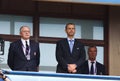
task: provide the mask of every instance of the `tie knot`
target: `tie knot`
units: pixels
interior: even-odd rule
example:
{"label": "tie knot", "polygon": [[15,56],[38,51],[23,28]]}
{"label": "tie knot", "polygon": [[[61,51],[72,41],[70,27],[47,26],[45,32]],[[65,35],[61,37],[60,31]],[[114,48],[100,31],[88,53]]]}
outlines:
{"label": "tie knot", "polygon": [[26,43],[27,45],[27,41],[25,41]]}
{"label": "tie knot", "polygon": [[29,47],[28,42],[29,41],[25,41],[27,49]]}
{"label": "tie knot", "polygon": [[73,42],[75,40],[70,40],[68,41]]}
{"label": "tie knot", "polygon": [[94,62],[90,62],[93,64],[94,64]]}
{"label": "tie knot", "polygon": [[28,41],[25,41],[26,45],[28,45]]}

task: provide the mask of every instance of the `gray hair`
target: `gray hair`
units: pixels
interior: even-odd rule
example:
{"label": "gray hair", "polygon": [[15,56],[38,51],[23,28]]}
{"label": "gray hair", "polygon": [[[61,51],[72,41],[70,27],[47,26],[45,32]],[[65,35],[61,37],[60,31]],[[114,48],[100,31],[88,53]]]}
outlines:
{"label": "gray hair", "polygon": [[19,31],[21,32],[22,28],[26,27],[29,28],[29,26],[21,26]]}

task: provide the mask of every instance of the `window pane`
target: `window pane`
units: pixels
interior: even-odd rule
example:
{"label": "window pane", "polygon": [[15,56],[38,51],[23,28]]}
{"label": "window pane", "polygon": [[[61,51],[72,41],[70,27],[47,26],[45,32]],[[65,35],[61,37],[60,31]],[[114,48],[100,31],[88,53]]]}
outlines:
{"label": "window pane", "polygon": [[66,23],[73,22],[71,23],[76,23],[76,32],[75,37],[77,38],[81,38],[81,28],[79,23],[78,20],[71,19],[67,20],[69,19],[62,19],[58,18],[60,19],[56,18],[49,18],[41,17],[40,20],[40,36],[51,37],[60,37],[65,38],[66,37],[65,28]]}
{"label": "window pane", "polygon": [[8,53],[9,45],[10,47],[10,42],[6,41],[5,41],[4,45],[5,43],[4,50],[4,55],[0,55],[1,62],[0,63],[1,64],[7,64]]}
{"label": "window pane", "polygon": [[10,20],[9,16],[5,15],[7,16],[1,15],[0,16],[0,34],[10,34]]}
{"label": "window pane", "polygon": [[19,16],[7,15],[0,15],[0,25],[1,27],[0,34],[6,34],[19,35],[19,28],[24,25],[27,26],[29,26],[31,30],[31,35],[33,35],[33,30],[32,21],[32,17],[23,16]]}
{"label": "window pane", "polygon": [[0,21],[0,26],[1,26],[0,30],[0,34],[10,34],[10,22],[8,21]]}
{"label": "window pane", "polygon": [[104,49],[103,51],[104,48],[103,47],[99,47],[97,46],[98,51],[97,56],[97,61],[103,64],[104,64]]}
{"label": "window pane", "polygon": [[76,24],[76,31],[75,38],[90,39],[103,40],[104,36],[103,38],[103,22],[98,20],[83,20],[73,19],[57,18],[41,17],[40,20],[40,36],[51,37],[58,37],[65,38],[66,36],[66,34],[64,30],[65,28],[66,23],[70,23],[71,22]]}
{"label": "window pane", "polygon": [[[81,20],[80,24],[81,22],[81,26],[82,30],[81,28],[82,35],[82,38],[85,39],[90,39],[103,40],[103,22],[98,20]],[[98,37],[98,35],[99,35],[99,36]]]}
{"label": "window pane", "polygon": [[31,37],[33,34],[33,28],[32,17],[18,16],[14,16],[14,19],[15,23],[14,21],[15,25],[15,33],[13,34],[18,35],[19,35],[19,30],[21,26],[29,26],[31,31]]}
{"label": "window pane", "polygon": [[96,39],[103,40],[103,27],[92,27],[94,28],[93,31],[93,39]]}
{"label": "window pane", "polygon": [[41,64],[40,62],[41,66],[55,66],[55,68],[57,64],[56,60],[55,55],[56,44],[52,44],[40,43],[40,49],[41,59],[40,60]]}

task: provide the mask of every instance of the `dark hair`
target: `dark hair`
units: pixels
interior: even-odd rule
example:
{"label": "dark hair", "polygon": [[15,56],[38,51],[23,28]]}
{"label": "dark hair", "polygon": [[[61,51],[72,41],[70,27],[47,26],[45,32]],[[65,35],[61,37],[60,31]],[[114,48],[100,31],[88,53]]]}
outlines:
{"label": "dark hair", "polygon": [[73,23],[67,23],[65,27],[66,30],[67,28],[67,26],[70,25],[74,25],[75,27],[75,24]]}
{"label": "dark hair", "polygon": [[88,48],[88,52],[90,48],[96,48],[97,49],[96,45],[90,45]]}

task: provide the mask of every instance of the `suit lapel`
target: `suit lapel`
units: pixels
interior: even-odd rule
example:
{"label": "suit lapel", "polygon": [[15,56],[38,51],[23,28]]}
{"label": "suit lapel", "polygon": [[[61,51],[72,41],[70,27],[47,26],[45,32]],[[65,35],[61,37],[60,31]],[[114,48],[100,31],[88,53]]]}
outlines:
{"label": "suit lapel", "polygon": [[71,54],[69,44],[67,39],[65,39],[65,44],[64,42],[65,49],[69,52],[67,53]]}
{"label": "suit lapel", "polygon": [[86,68],[87,72],[86,70],[87,74],[89,74],[90,71],[89,70],[88,61],[86,61]]}
{"label": "suit lapel", "polygon": [[22,48],[23,45],[21,41],[20,39],[18,44],[20,45],[18,46],[20,50],[19,52],[21,53],[19,53],[22,58],[25,59],[26,59],[25,55],[23,51],[23,46]]}
{"label": "suit lapel", "polygon": [[81,72],[84,74],[89,74],[89,69],[88,60],[86,60],[82,66]]}
{"label": "suit lapel", "polygon": [[96,62],[96,63],[97,75],[101,74],[100,73],[100,68],[98,62]]}
{"label": "suit lapel", "polygon": [[30,39],[30,58],[31,60],[33,53],[32,55],[33,51],[33,50],[35,47]]}

